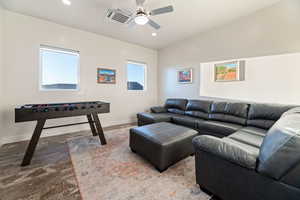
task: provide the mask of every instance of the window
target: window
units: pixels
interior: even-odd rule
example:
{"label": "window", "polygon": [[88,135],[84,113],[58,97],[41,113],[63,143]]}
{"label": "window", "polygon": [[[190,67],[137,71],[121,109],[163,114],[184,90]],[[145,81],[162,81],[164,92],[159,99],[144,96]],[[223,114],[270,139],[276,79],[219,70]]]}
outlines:
{"label": "window", "polygon": [[40,90],[79,90],[79,52],[71,50],[67,50],[45,46],[41,46],[40,49]]}
{"label": "window", "polygon": [[127,61],[127,89],[130,90],[145,90],[145,78],[146,64],[142,63],[133,62],[129,61],[128,63]]}

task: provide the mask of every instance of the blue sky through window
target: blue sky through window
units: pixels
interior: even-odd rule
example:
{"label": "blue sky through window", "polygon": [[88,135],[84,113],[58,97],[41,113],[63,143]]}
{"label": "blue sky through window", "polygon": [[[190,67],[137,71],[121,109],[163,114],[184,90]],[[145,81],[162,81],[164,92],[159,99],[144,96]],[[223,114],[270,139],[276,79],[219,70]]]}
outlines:
{"label": "blue sky through window", "polygon": [[41,57],[42,61],[42,85],[63,84],[78,84],[78,69],[79,55],[73,54],[63,53],[65,52],[53,51],[44,49],[44,50],[40,52],[42,53]]}
{"label": "blue sky through window", "polygon": [[144,64],[140,64],[130,63],[130,61],[127,65],[127,78],[129,82],[136,82],[140,83],[143,86],[145,86],[144,81],[145,83],[145,69]]}

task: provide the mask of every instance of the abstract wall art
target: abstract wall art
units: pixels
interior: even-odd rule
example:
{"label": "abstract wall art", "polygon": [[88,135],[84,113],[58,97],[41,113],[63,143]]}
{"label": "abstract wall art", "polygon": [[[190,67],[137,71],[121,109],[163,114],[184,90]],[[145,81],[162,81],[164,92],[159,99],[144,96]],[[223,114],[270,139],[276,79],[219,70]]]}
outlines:
{"label": "abstract wall art", "polygon": [[188,69],[181,69],[177,71],[178,81],[178,83],[192,83],[192,71],[194,71],[190,68]]}

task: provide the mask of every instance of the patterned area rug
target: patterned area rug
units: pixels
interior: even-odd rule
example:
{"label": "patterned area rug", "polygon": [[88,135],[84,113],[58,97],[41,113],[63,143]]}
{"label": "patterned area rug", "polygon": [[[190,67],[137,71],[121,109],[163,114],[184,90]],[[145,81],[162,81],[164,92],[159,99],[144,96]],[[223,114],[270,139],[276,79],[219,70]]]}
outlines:
{"label": "patterned area rug", "polygon": [[199,189],[195,181],[194,157],[190,157],[179,162],[161,174],[151,165],[139,156],[131,152],[129,145],[129,128],[105,132],[108,145],[101,146],[97,137],[80,137],[68,141],[69,149],[74,169],[77,179],[79,187],[83,200],[165,200],[207,200],[211,198]]}

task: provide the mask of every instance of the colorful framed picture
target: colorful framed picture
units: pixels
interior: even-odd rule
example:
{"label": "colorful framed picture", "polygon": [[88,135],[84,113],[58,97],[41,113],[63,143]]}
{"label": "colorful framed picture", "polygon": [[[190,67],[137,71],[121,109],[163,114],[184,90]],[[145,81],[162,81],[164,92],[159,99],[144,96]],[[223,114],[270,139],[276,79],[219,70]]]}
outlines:
{"label": "colorful framed picture", "polygon": [[178,70],[177,74],[178,73],[177,77],[178,75],[178,83],[192,83],[192,70],[191,68],[189,69],[184,69]]}
{"label": "colorful framed picture", "polygon": [[215,81],[218,82],[219,82],[240,81],[244,79],[244,65],[245,61],[230,61],[232,62],[227,62],[215,64]]}
{"label": "colorful framed picture", "polygon": [[100,84],[115,84],[116,82],[116,70],[111,69],[99,68],[97,70],[97,82]]}

